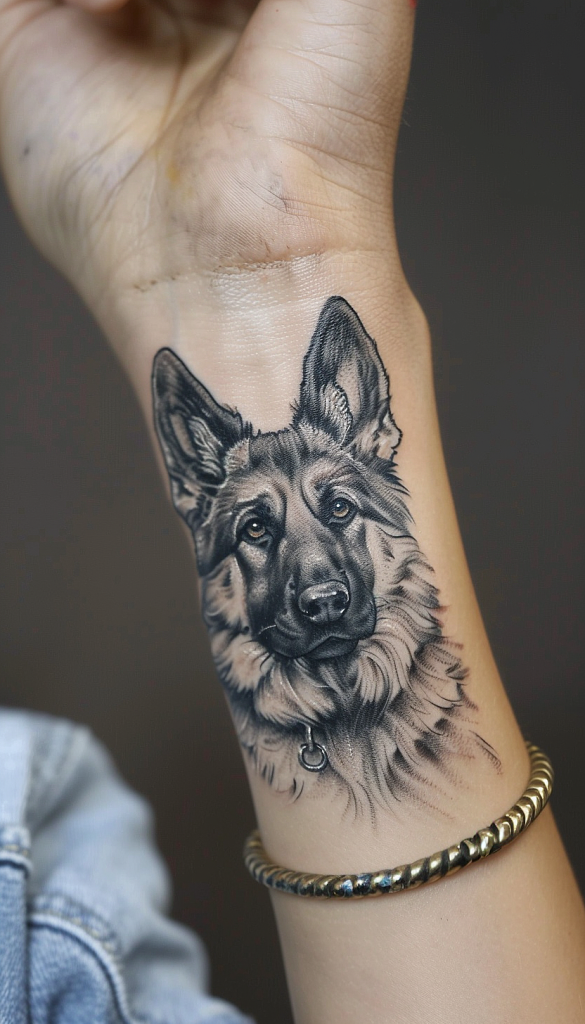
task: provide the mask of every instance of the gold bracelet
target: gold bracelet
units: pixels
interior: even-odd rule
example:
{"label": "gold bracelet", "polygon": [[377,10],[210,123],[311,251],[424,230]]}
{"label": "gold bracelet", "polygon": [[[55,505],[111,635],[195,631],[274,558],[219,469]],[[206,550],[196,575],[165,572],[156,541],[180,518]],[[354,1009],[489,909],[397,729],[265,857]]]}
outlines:
{"label": "gold bracelet", "polygon": [[360,874],[325,875],[295,871],[272,863],[265,852],[258,830],[252,831],[245,842],[244,859],[247,868],[255,880],[268,887],[287,893],[308,897],[323,897],[360,898],[394,893],[436,881],[496,852],[516,838],[533,822],[547,804],[552,791],[554,773],[549,758],[535,745],[527,743],[531,772],[526,790],[512,808],[486,828],[480,829],[475,835],[430,856],[392,869]]}

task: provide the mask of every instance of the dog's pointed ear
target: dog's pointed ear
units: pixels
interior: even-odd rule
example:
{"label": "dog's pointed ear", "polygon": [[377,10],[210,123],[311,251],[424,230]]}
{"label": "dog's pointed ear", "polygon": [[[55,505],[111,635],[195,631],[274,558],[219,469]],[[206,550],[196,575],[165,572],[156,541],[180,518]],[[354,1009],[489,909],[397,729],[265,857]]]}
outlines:
{"label": "dog's pointed ear", "polygon": [[401,432],[393,420],[390,409],[389,382],[374,341],[366,332],[356,312],[343,298],[336,296],[329,299],[322,309],[304,361],[300,398],[293,422],[295,426],[305,423],[329,433],[340,443],[356,444],[363,452],[368,451],[382,458],[392,459],[401,438]]}
{"label": "dog's pointed ear", "polygon": [[170,480],[172,497],[175,508],[191,527],[196,527],[204,516],[210,498],[225,478],[225,458],[227,451],[244,437],[244,427],[240,415],[218,404],[207,390],[190,372],[183,362],[169,349],[162,349],[157,353],[153,365],[152,382],[155,425]]}

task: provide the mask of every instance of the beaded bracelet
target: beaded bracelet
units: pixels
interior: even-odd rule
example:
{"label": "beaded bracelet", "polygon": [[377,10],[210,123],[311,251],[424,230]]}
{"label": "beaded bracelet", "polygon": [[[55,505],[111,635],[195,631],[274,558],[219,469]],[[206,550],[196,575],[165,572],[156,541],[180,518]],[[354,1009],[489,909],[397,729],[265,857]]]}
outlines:
{"label": "beaded bracelet", "polygon": [[526,790],[512,808],[486,828],[480,829],[475,835],[430,856],[392,869],[360,874],[325,875],[295,871],[272,863],[265,852],[258,830],[251,831],[244,846],[244,860],[247,868],[255,880],[268,887],[287,893],[308,897],[327,897],[356,898],[385,895],[409,889],[438,880],[496,852],[516,838],[534,821],[546,805],[551,795],[554,775],[550,760],[537,746],[527,743],[531,772]]}

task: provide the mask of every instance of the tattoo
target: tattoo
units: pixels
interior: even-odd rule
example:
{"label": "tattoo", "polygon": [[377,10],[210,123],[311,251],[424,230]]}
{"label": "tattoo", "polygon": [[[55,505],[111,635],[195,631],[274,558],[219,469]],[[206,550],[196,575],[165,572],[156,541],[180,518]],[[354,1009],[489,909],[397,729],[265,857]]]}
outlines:
{"label": "tattoo", "polygon": [[154,360],[153,380],[155,422],[170,479],[174,506],[192,531],[202,584],[203,610],[218,671],[230,702],[240,741],[262,776],[275,788],[295,796],[331,781],[344,787],[355,807],[386,805],[408,793],[424,800],[437,769],[449,776],[454,757],[469,757],[481,749],[496,763],[495,753],[473,730],[473,706],[464,689],[465,673],[458,647],[443,636],[434,577],[413,536],[406,489],[397,476],[394,458],[402,436],[390,410],[389,382],[375,343],[348,302],[335,296],[324,304],[305,358],[299,399],[286,430],[258,433],[236,411],[220,405],[171,350],[161,349]]}

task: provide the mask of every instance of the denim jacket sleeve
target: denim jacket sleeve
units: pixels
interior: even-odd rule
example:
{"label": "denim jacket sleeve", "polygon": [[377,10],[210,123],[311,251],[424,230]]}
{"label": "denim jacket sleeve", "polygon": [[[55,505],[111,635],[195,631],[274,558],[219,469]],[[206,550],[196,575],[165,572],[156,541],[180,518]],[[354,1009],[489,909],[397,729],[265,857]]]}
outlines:
{"label": "denim jacket sleeve", "polygon": [[20,711],[0,710],[0,1024],[247,1024],[252,1023],[231,1006],[208,995],[206,955],[197,936],[164,916],[170,899],[167,873],[153,843],[151,813],[145,802],[130,790],[118,776],[108,755],[87,730],[64,721]]}

